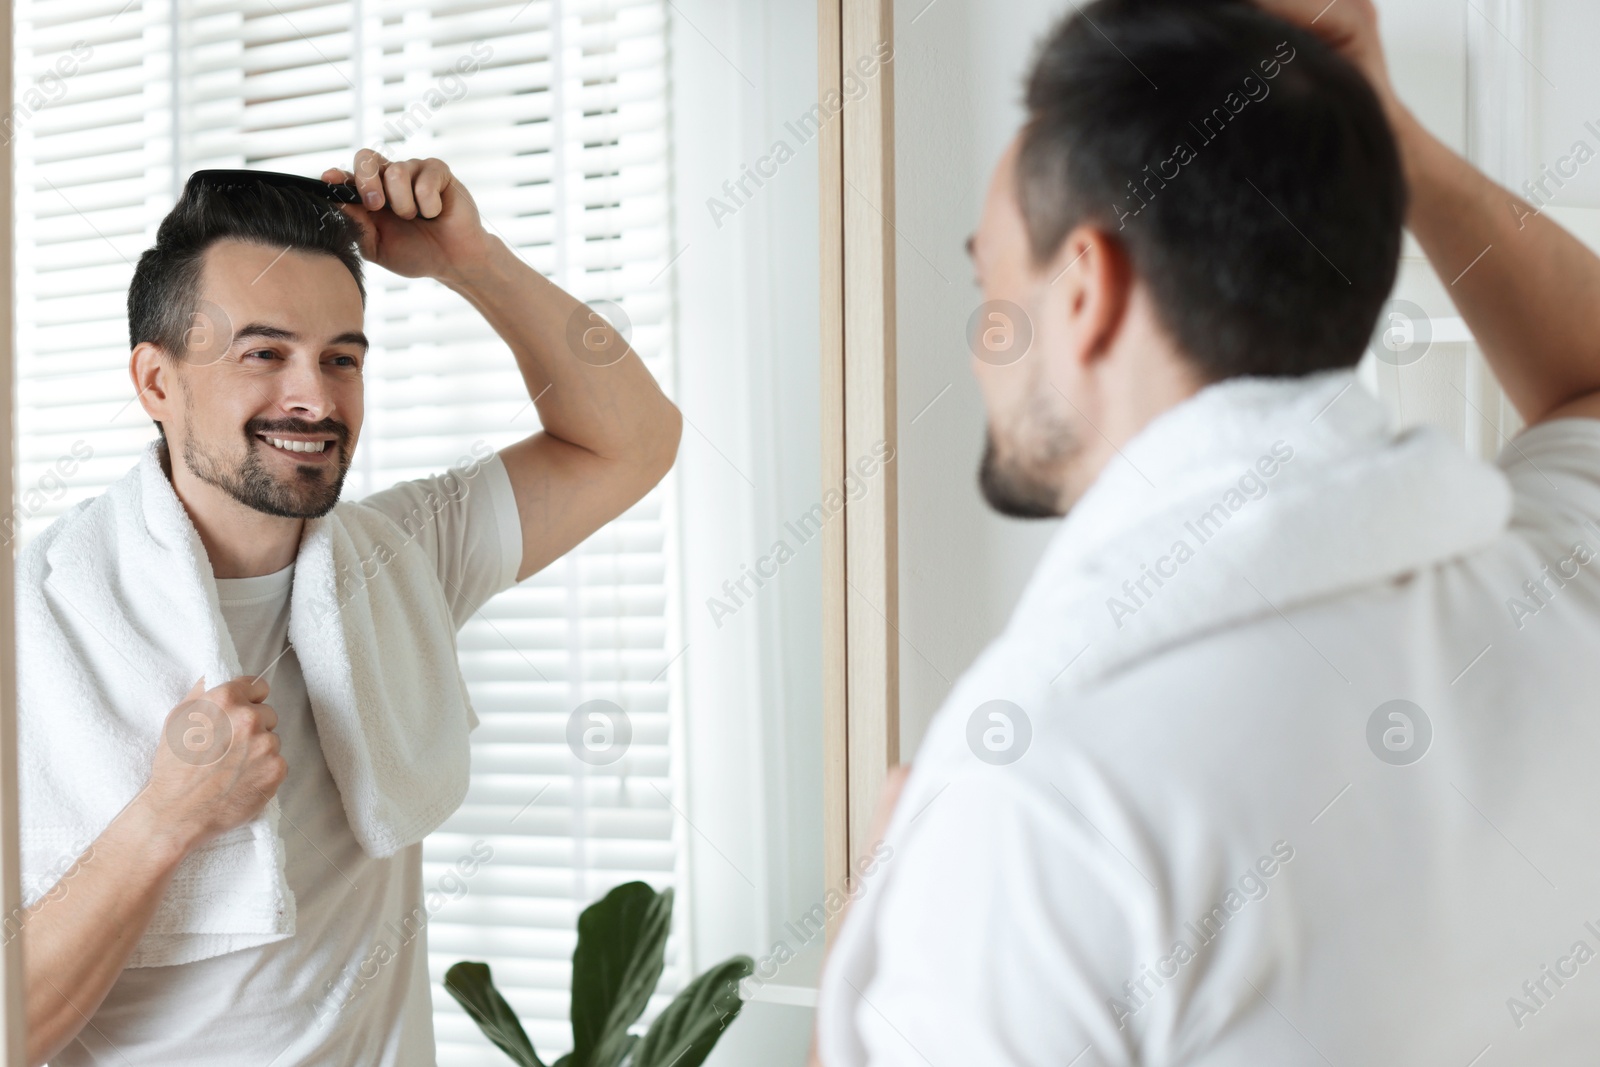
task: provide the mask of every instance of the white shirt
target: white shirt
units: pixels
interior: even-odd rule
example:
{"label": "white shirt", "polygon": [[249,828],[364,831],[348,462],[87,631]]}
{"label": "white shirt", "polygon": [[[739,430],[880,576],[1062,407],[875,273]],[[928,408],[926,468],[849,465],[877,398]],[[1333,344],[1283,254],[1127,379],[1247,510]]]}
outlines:
{"label": "white shirt", "polygon": [[[221,610],[244,670],[254,676],[265,670],[288,774],[279,789],[287,878],[296,900],[296,932],[282,941],[181,965],[125,969],[79,1037],[49,1062],[55,1067],[99,1064],[217,1067],[248,1062],[263,1067],[377,1065],[384,1067],[431,1067],[436,1063],[427,953],[425,893],[420,842],[381,860],[367,855],[354,836],[323,754],[295,652],[286,649],[293,564],[269,575],[217,581]],[[418,526],[416,540],[435,562],[458,629],[492,595],[514,584],[523,549],[517,506],[503,462],[496,453],[470,481],[443,475],[399,483],[364,500],[395,518],[433,512],[427,501],[446,501],[433,521]]]}
{"label": "white shirt", "polygon": [[[999,1067],[1416,1065],[1593,1064],[1600,1017],[1600,452],[1600,420],[1558,419],[1519,436],[1500,457],[1514,510],[1507,526],[1503,492],[1429,495],[1429,468],[1441,483],[1474,476],[1465,458],[1416,466],[1425,476],[1410,482],[1381,447],[1357,464],[1323,463],[1306,418],[1275,422],[1296,453],[1261,493],[1226,503],[1228,530],[1257,521],[1260,537],[1178,563],[1175,536],[1109,570],[1095,567],[1149,523],[1134,465],[1159,486],[1194,485],[1190,518],[1219,497],[1200,464],[1184,459],[1232,409],[1218,402],[1209,421],[1180,413],[1138,437],[1079,506],[1100,536],[1085,539],[1068,516],[1009,627],[961,680],[930,726],[889,829],[831,954],[818,1005],[819,1048],[826,1067]],[[1298,596],[1273,571],[1311,576],[1409,544],[1440,556],[1432,564]],[[1110,642],[1156,632],[1137,655],[1116,655],[1081,684],[1073,676]],[[1498,507],[1502,529],[1475,548],[1436,548]],[[1118,585],[1162,561],[1163,581],[1128,599]],[[1482,513],[1456,523],[1449,500],[1481,497]],[[1100,574],[1099,595],[1071,598],[1061,591]],[[1356,389],[1326,416],[1376,403]],[[1193,591],[1193,626],[1167,610]],[[1056,640],[1092,615],[1089,639]]]}

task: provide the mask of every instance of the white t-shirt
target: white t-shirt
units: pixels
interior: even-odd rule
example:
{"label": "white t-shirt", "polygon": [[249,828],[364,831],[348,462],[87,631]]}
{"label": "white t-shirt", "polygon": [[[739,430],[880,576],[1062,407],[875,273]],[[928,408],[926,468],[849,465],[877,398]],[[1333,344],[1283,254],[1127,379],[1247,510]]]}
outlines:
{"label": "white t-shirt", "polygon": [[[1098,1067],[1133,1064],[1238,1067],[1590,1065],[1600,1060],[1600,475],[1600,420],[1562,419],[1531,428],[1500,456],[1513,493],[1513,522],[1497,544],[1416,573],[1193,637],[1075,697],[1042,704],[1031,713],[1032,742],[1017,762],[995,767],[968,753],[971,704],[940,710],[912,766],[922,765],[962,766],[936,794],[926,780],[916,810],[900,811],[833,950],[819,1004],[819,1041],[826,1067]],[[1424,709],[1424,722],[1393,699]]]}
{"label": "white t-shirt", "polygon": [[[212,1067],[249,1063],[264,1067],[345,1067],[356,1064],[390,1067],[433,1067],[436,1061],[425,929],[400,920],[425,910],[420,842],[383,859],[368,857],[353,834],[337,788],[325,763],[296,654],[286,649],[293,564],[277,572],[257,577],[216,580],[222,612],[243,668],[253,676],[273,664],[267,676],[288,776],[278,790],[287,879],[296,901],[296,933],[277,942],[181,965],[125,969],[79,1037],[49,1062],[55,1067],[101,1064]],[[443,475],[401,483],[364,499],[393,518],[432,512],[432,502],[446,501],[434,520],[417,527],[416,541],[434,559],[458,629],[489,597],[514,584],[523,549],[517,506],[503,463],[497,453],[484,462],[474,477],[442,484]]]}

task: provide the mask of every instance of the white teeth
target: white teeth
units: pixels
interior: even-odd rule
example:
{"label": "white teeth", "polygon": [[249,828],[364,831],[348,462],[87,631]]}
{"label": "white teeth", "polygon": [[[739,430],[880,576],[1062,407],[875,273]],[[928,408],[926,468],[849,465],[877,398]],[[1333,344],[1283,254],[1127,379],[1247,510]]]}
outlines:
{"label": "white teeth", "polygon": [[264,438],[275,446],[285,450],[305,452],[324,452],[327,441],[306,442],[282,439],[270,437]]}

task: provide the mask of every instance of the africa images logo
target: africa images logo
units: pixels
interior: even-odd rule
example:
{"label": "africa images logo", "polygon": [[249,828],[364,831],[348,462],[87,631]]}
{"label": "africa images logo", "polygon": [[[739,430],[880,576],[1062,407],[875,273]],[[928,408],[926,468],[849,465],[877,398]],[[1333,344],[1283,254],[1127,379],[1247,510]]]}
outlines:
{"label": "africa images logo", "polygon": [[1368,718],[1366,736],[1369,748],[1381,761],[1394,766],[1405,766],[1416,762],[1424,756],[1430,747],[1433,734],[1431,720],[1420,706],[1409,700],[1393,699],[1378,706]]}

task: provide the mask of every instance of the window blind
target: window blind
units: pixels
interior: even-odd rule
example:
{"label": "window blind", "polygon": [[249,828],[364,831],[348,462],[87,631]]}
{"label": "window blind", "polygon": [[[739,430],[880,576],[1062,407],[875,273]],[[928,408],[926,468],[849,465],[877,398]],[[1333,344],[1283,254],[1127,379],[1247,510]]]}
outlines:
{"label": "window blind", "polygon": [[[331,164],[349,169],[356,147],[375,147],[390,159],[441,157],[468,186],[487,222],[525,261],[585,301],[611,300],[626,314],[632,344],[670,395],[672,388],[666,18],[663,0],[457,0],[19,0],[16,15],[18,101],[66,55],[82,57],[58,93],[16,124],[20,541],[124,473],[156,431],[134,398],[127,372],[125,296],[133,265],[193,169],[246,166],[316,175]],[[578,911],[613,885],[638,877],[662,888],[684,881],[674,745],[677,578],[670,479],[559,562],[492,600],[460,633],[460,659],[481,724],[473,735],[471,787],[463,807],[424,844],[424,889],[447,898],[427,924],[440,1064],[499,1064],[504,1060],[442,988],[443,972],[458,959],[484,959],[541,1053],[569,1047],[567,992]],[[432,280],[405,279],[368,264],[366,423],[345,492],[348,499],[455,464],[479,443],[498,449],[534,431],[538,422],[509,350],[465,301]],[[576,760],[566,745],[568,715],[594,698],[616,702],[632,721],[632,745],[618,762],[597,768]],[[686,978],[682,903],[661,990],[672,993]],[[467,879],[452,873],[460,859],[487,845],[493,855]]]}

